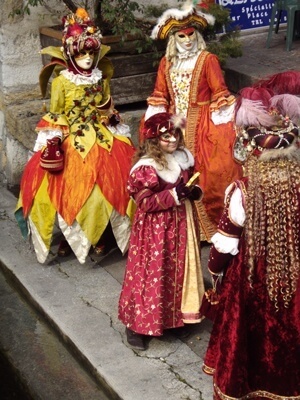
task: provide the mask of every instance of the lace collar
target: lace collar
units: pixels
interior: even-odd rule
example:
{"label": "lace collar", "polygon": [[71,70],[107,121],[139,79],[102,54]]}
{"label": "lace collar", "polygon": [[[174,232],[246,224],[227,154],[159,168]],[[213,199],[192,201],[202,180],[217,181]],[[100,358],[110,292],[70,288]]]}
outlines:
{"label": "lace collar", "polygon": [[86,76],[78,74],[75,74],[67,69],[60,72],[60,74],[64,76],[66,79],[70,81],[76,85],[89,84],[94,84],[98,82],[102,77],[102,73],[99,69],[95,68],[92,72],[90,76]]}

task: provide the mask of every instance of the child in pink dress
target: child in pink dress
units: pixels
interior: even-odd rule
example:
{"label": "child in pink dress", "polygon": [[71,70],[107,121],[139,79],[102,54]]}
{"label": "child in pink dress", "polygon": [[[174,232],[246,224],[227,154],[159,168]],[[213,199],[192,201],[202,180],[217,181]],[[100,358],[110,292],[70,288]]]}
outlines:
{"label": "child in pink dress", "polygon": [[194,173],[194,159],[191,153],[184,147],[182,131],[184,120],[165,112],[156,114],[146,121],[143,132],[144,141],[136,155],[135,163],[130,173],[128,184],[129,193],[135,200],[137,208],[131,233],[129,252],[124,281],[119,303],[119,318],[126,326],[127,340],[130,345],[141,350],[145,350],[145,336],[162,336],[165,329],[176,328],[183,328],[185,323],[196,323],[201,321],[199,308],[204,289],[199,250],[199,234],[196,230],[196,215],[192,201],[201,198],[202,192],[199,186],[186,184]]}

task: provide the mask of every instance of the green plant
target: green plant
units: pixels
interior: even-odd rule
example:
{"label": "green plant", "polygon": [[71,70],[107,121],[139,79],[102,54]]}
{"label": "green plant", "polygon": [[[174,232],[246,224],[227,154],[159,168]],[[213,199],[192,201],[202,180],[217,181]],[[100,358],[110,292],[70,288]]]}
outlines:
{"label": "green plant", "polygon": [[[77,1],[67,0],[62,1],[71,11],[75,11],[77,7],[85,8],[95,22],[100,28],[103,35],[115,35],[120,36],[121,41],[124,41],[127,35],[132,35],[139,39],[136,44],[136,50],[139,52],[150,49],[156,53],[156,46],[150,38],[152,23],[149,19],[149,10],[144,6],[133,0],[81,0]],[[18,15],[23,16],[31,13],[31,7],[43,6],[53,15],[57,13],[54,0],[52,2],[52,8],[47,0],[27,0],[18,8],[14,8],[10,15],[13,17]],[[167,5],[150,6],[151,12],[157,9],[155,16],[165,7],[167,9]],[[61,4],[61,0],[56,0],[56,5]],[[148,16],[144,16],[145,11]]]}
{"label": "green plant", "polygon": [[204,12],[208,12],[215,17],[215,23],[213,27],[208,27],[204,34],[204,38],[207,44],[207,49],[218,56],[221,65],[224,66],[228,57],[236,58],[242,56],[242,46],[239,39],[240,35],[240,29],[236,26],[233,30],[231,26],[232,21],[230,17],[230,12],[228,9],[208,0],[203,0],[198,6],[203,9]]}
{"label": "green plant", "polygon": [[[100,27],[103,34],[115,34],[123,37],[127,34],[142,35],[145,30],[145,22],[141,24],[140,19],[135,16],[139,14],[143,15],[144,6],[140,5],[137,1],[131,0],[78,0],[80,1],[63,0],[63,3],[72,11],[76,10],[77,7],[85,8]],[[55,6],[62,3],[60,0],[52,1],[52,7],[47,0],[25,0],[20,7],[14,7],[10,15],[12,16],[30,14],[32,7],[41,6],[45,7],[50,13],[55,14],[56,12]]]}
{"label": "green plant", "polygon": [[[146,6],[140,4],[134,0],[76,0],[62,0],[70,10],[82,7],[86,9],[99,27],[103,35],[118,35],[123,42],[129,33],[140,39],[136,43],[136,49],[139,53],[146,50],[151,50],[154,54],[153,58],[158,60],[161,55],[156,43],[154,43],[150,37],[151,30],[157,18],[169,7],[168,4],[163,3],[156,5],[151,4]],[[207,49],[219,57],[221,65],[225,64],[228,57],[240,57],[242,54],[241,44],[239,40],[239,28],[230,29],[231,20],[229,10],[217,4],[212,0],[202,0],[198,6],[205,12],[208,12],[215,16],[216,21],[214,27],[209,27],[204,33],[204,38],[207,44]],[[25,0],[20,8],[13,9],[11,16],[18,15],[30,14],[31,7],[42,5],[50,12],[54,13],[56,10],[50,7],[48,0]],[[61,4],[61,0],[56,0],[57,4]],[[182,0],[178,0],[178,3],[182,3]]]}

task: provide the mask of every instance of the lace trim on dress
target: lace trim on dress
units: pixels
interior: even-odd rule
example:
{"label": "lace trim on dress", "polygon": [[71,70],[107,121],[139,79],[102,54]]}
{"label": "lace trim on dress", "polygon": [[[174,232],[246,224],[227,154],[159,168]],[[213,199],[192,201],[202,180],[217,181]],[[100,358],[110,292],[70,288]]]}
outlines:
{"label": "lace trim on dress", "polygon": [[96,68],[92,72],[90,76],[85,76],[78,74],[74,74],[72,71],[66,70],[61,71],[60,74],[73,83],[78,86],[81,85],[86,84],[88,85],[97,83],[98,81],[102,79],[102,71]]}
{"label": "lace trim on dress", "polygon": [[199,55],[199,51],[197,50],[193,51],[187,50],[187,51],[180,53],[177,54],[177,58],[180,59],[188,59]]}

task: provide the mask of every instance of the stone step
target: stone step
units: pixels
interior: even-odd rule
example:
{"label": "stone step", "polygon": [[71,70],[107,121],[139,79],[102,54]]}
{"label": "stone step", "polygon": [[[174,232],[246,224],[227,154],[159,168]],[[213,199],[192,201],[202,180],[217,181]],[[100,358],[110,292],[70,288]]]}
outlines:
{"label": "stone step", "polygon": [[[15,197],[4,188],[0,188],[0,269],[11,278],[15,288],[21,292],[32,307],[48,322],[64,345],[96,380],[100,388],[106,387],[109,392],[110,399],[124,399],[163,400],[188,398],[192,400],[208,400],[212,398],[212,383],[210,377],[200,371],[211,328],[211,322],[205,320],[201,323],[191,326],[191,335],[181,341],[170,333],[165,334],[162,338],[152,338],[146,352],[139,352],[132,349],[127,345],[124,326],[118,319],[118,302],[127,258],[117,251],[103,260],[90,258],[83,266],[72,256],[62,259],[56,258],[59,236],[55,236],[52,254],[47,264],[42,265],[37,262],[35,255],[28,242],[22,240],[19,229],[14,219]],[[209,246],[202,251],[207,260]],[[49,400],[43,396],[36,399]],[[43,370],[42,362],[39,369]],[[62,384],[57,380],[56,385]]]}

